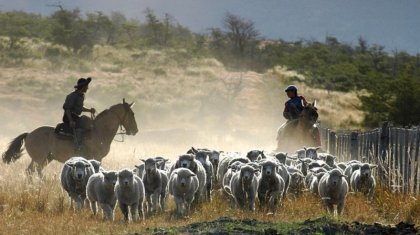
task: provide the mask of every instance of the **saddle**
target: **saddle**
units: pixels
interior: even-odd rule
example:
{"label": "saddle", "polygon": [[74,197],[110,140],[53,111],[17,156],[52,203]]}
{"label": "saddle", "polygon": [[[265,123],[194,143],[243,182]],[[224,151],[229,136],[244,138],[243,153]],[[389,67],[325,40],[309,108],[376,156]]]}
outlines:
{"label": "saddle", "polygon": [[55,134],[60,135],[58,136],[69,137],[73,137],[74,135],[73,130],[68,124],[64,123],[58,123],[55,129]]}

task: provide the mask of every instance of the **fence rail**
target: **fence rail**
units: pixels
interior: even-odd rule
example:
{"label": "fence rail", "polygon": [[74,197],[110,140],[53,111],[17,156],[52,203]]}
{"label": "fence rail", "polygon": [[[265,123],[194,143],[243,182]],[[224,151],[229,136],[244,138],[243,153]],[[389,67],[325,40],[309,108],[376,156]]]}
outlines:
{"label": "fence rail", "polygon": [[408,129],[395,127],[390,127],[388,122],[383,122],[382,127],[364,132],[358,131],[336,131],[326,128],[320,128],[322,147],[330,153],[338,157],[340,161],[358,160],[367,162],[378,165],[377,174],[380,183],[393,191],[409,194],[420,194],[420,170],[419,166],[420,144],[420,127]]}

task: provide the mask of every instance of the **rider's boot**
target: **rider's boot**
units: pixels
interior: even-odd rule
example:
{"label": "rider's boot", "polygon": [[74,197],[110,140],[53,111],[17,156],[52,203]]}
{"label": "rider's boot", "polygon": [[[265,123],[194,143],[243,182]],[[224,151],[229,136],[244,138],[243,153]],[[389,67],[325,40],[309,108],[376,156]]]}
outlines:
{"label": "rider's boot", "polygon": [[76,136],[75,137],[75,154],[77,154],[82,156],[83,154],[83,134],[84,130],[80,128],[78,129],[76,129],[75,132]]}

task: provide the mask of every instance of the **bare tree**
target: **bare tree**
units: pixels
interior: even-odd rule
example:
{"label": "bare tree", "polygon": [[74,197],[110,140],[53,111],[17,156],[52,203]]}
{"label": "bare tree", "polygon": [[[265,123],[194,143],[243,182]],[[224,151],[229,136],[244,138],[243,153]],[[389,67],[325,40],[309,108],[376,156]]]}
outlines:
{"label": "bare tree", "polygon": [[226,96],[228,102],[233,102],[235,99],[243,89],[243,72],[242,74],[241,72],[239,77],[230,75],[231,76],[225,76],[227,77],[221,79],[222,84],[223,83],[227,93]]}
{"label": "bare tree", "polygon": [[227,34],[228,38],[232,44],[234,50],[240,55],[244,55],[247,45],[256,40],[259,35],[259,31],[255,28],[255,24],[252,20],[247,20],[239,16],[233,14],[229,12],[227,12],[223,20],[225,29],[227,30]]}

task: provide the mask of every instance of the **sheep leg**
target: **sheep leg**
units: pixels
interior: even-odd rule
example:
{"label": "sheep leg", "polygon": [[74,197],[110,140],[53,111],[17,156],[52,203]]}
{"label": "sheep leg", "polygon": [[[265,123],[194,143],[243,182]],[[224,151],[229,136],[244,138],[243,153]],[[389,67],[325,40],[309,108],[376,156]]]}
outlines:
{"label": "sheep leg", "polygon": [[190,215],[191,205],[194,200],[194,197],[188,197],[186,198],[185,199],[186,214],[188,215],[189,213]]}
{"label": "sheep leg", "polygon": [[95,201],[91,201],[90,204],[91,209],[93,213],[93,215],[96,215],[97,213],[97,202]]}
{"label": "sheep leg", "polygon": [[160,195],[160,203],[161,211],[164,212],[165,210],[165,203],[166,193],[164,192],[163,191]]}
{"label": "sheep leg", "polygon": [[252,191],[249,195],[249,210],[254,212],[255,210],[255,193],[253,192]]}
{"label": "sheep leg", "polygon": [[156,190],[153,195],[152,201],[153,205],[153,213],[157,213],[157,209],[158,207],[161,211],[162,210],[161,207],[160,203],[159,202],[159,192],[160,191]]}
{"label": "sheep leg", "polygon": [[211,180],[207,185],[207,201],[211,201],[211,193],[212,185]]}
{"label": "sheep leg", "polygon": [[341,215],[343,212],[345,202],[343,200],[341,203],[340,201],[337,205],[337,211],[338,215]]}
{"label": "sheep leg", "polygon": [[139,202],[138,207],[139,218],[142,220],[146,219],[145,218],[144,211],[143,200],[142,198]]}
{"label": "sheep leg", "polygon": [[374,189],[370,189],[368,195],[368,200],[371,201],[373,200],[374,194]]}
{"label": "sheep leg", "polygon": [[111,206],[111,205],[105,203],[101,203],[101,205],[103,212],[103,218],[108,220],[113,221],[114,217],[113,219],[113,210]]}
{"label": "sheep leg", "polygon": [[147,208],[147,213],[150,215],[152,212],[152,195],[148,193],[146,194]]}
{"label": "sheep leg", "polygon": [[[77,211],[81,210],[83,206],[81,196],[76,194],[73,194],[73,192],[71,196],[70,194],[71,200],[72,198],[71,202],[74,201],[75,203],[75,208],[73,208]],[[73,203],[71,203],[71,207],[73,207]]]}
{"label": "sheep leg", "polygon": [[122,213],[124,217],[125,222],[128,222],[129,218],[128,217],[128,206],[127,204],[119,203],[119,206]]}
{"label": "sheep leg", "polygon": [[327,206],[327,212],[331,214],[332,213],[334,213],[334,205],[330,203],[329,203],[325,206]]}
{"label": "sheep leg", "polygon": [[177,216],[182,216],[183,212],[183,199],[179,197],[175,197],[176,208],[176,212]]}
{"label": "sheep leg", "polygon": [[134,204],[130,206],[130,210],[132,219],[135,223],[136,222],[139,220],[139,214],[138,209],[139,205],[138,203],[134,203]]}
{"label": "sheep leg", "polygon": [[70,210],[74,208],[73,205],[73,199],[69,194],[69,199],[70,207],[69,208]]}
{"label": "sheep leg", "polygon": [[260,209],[263,209],[265,207],[265,203],[266,197],[265,193],[261,192],[258,192],[257,196],[259,200]]}

